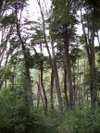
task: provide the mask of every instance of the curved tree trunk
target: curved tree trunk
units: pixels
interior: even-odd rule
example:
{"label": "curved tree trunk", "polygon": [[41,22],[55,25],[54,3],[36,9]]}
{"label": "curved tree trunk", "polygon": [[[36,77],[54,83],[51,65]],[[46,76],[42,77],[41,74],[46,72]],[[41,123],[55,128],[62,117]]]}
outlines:
{"label": "curved tree trunk", "polygon": [[21,35],[20,28],[20,24],[18,18],[18,14],[17,16],[18,11],[16,10],[18,10],[16,6],[15,8],[16,22],[16,28],[18,37],[21,45],[22,51],[24,58],[25,73],[25,83],[24,87],[25,93],[25,98],[27,107],[29,107],[29,111],[30,110],[33,104],[32,91],[32,87],[30,73],[28,64],[27,60],[28,61],[27,53],[26,50],[25,43],[22,38]]}

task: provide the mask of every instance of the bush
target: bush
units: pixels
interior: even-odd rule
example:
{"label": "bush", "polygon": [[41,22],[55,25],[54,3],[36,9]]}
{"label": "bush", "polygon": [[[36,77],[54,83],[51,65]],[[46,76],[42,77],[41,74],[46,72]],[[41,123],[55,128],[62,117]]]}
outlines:
{"label": "bush", "polygon": [[38,112],[34,109],[32,112],[28,113],[27,108],[25,105],[24,99],[23,92],[20,88],[16,89],[17,91],[17,92],[12,88],[8,88],[0,91],[0,133],[22,133],[25,129],[27,132],[28,133],[37,133],[100,133],[100,110],[98,107],[95,111],[89,108],[78,110],[68,111],[63,114],[55,112],[49,113],[46,116],[42,113],[40,111]]}
{"label": "bush", "polygon": [[96,109],[95,111],[90,109],[86,109],[85,111],[84,109],[82,110],[70,111],[66,113],[65,113],[64,117],[63,122],[59,124],[58,128],[58,132],[61,133],[100,133],[100,109]]}
{"label": "bush", "polygon": [[41,113],[37,112],[38,113],[34,112],[34,111],[29,114],[27,111],[27,107],[25,105],[23,95],[23,91],[22,93],[21,89],[15,89],[18,91],[16,92],[12,89],[14,88],[9,88],[5,89],[4,88],[1,92],[0,90],[0,133],[22,133],[23,130],[27,130],[28,133],[33,133],[33,130],[36,133],[56,133],[55,127],[55,123],[54,122],[49,116],[41,115]]}

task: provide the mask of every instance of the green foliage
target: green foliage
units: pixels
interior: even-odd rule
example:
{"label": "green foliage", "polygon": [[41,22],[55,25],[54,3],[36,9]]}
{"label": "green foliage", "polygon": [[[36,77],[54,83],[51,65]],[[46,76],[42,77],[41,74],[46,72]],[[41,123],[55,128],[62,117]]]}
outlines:
{"label": "green foliage", "polygon": [[36,133],[68,133],[85,133],[83,132],[90,133],[99,133],[100,129],[100,111],[99,107],[96,111],[92,110],[86,108],[81,110],[78,110],[68,111],[63,114],[62,115],[56,112],[54,113],[49,114],[46,116],[39,112],[33,111],[29,114],[27,114],[27,109],[25,106],[23,98],[23,92],[20,90],[16,88],[16,90],[15,92],[15,88],[8,88],[6,89],[1,91],[0,94],[0,106],[1,110],[0,111],[0,132],[3,133],[19,133],[25,128],[27,128],[28,132],[31,133],[32,133],[33,130]]}
{"label": "green foliage", "polygon": [[17,92],[13,89],[15,88],[9,88],[2,90],[0,93],[0,108],[1,106],[2,110],[0,110],[0,130],[2,131],[4,129],[9,131],[10,129],[13,130],[18,127],[19,128],[22,124],[26,123],[24,122],[26,119],[26,114],[25,116],[26,110],[26,108],[24,104],[24,101],[21,90]]}
{"label": "green foliage", "polygon": [[74,133],[99,133],[100,131],[100,109],[95,110],[97,111],[92,110],[92,111],[89,109],[81,109],[83,110],[78,110],[66,112],[64,116],[63,122],[59,124],[58,128],[58,132],[61,133],[67,133],[65,132]]}
{"label": "green foliage", "polygon": [[[38,54],[33,55],[31,59],[32,59],[33,67],[37,69],[40,69],[41,63],[45,64],[43,65],[47,67],[49,66],[48,63],[49,65],[48,58],[48,57],[43,55],[42,53],[38,53]],[[31,63],[31,60],[30,61]]]}
{"label": "green foliage", "polygon": [[33,112],[29,114],[27,112],[27,108],[24,103],[23,93],[20,88],[20,90],[16,88],[16,90],[15,92],[15,88],[8,88],[6,89],[1,91],[0,94],[0,109],[1,107],[0,114],[0,132],[3,133],[9,133],[10,131],[14,133],[18,133],[22,131],[24,128],[28,128],[26,129],[30,131],[28,132],[31,133],[34,129],[35,133],[51,133],[52,130],[52,133],[56,133],[54,127],[55,125],[52,119],[43,115],[38,114],[40,113]]}
{"label": "green foliage", "polygon": [[[92,39],[92,32],[96,33],[100,28],[100,11],[97,9],[100,7],[99,0],[94,1],[88,0],[73,1],[67,0],[52,0],[51,12],[51,16],[49,16],[49,22],[45,24],[46,20],[44,13],[44,20],[45,26],[41,25],[41,21],[37,22],[28,20],[30,18],[24,20],[22,13],[23,9],[27,4],[27,0],[5,0],[5,2],[0,5],[4,4],[3,14],[0,13],[1,17],[0,20],[2,36],[1,43],[1,51],[0,49],[1,56],[0,60],[1,64],[0,71],[0,88],[0,133],[34,133],[32,132],[39,133],[100,133],[100,111],[99,107],[94,110],[89,108],[89,103],[92,98],[88,97],[88,91],[90,95],[90,90],[89,86],[91,78],[89,71],[89,65],[87,61],[87,54],[85,57],[85,51],[82,47],[89,48],[91,62],[93,58],[91,53],[92,47],[90,46]],[[59,80],[61,87],[61,95],[64,102],[64,96],[68,90],[68,101],[71,95],[70,90],[71,88],[67,86],[66,92],[64,92],[64,88],[63,84],[67,83],[69,77],[71,77],[66,70],[63,69],[65,64],[67,64],[65,67],[67,68],[69,62],[65,62],[64,56],[66,49],[64,46],[65,42],[68,47],[70,56],[69,63],[71,60],[72,79],[71,79],[74,90],[75,95],[74,95],[76,107],[77,107],[82,98],[84,105],[88,105],[88,108],[84,108],[73,110],[68,110],[64,113],[60,113],[56,112],[57,108],[57,99],[56,95],[57,91],[56,82],[57,78],[55,68],[54,70],[53,57],[57,59],[56,60],[57,68],[58,70]],[[77,20],[78,18],[80,20],[77,15],[77,6],[79,6],[78,9],[82,8],[83,14],[82,16],[83,20],[83,27],[86,31],[87,43],[86,47],[86,40],[85,35],[76,36],[76,27],[75,25],[79,26]],[[96,68],[97,76],[96,74],[97,92],[99,96],[100,82],[100,53],[97,53],[96,58]],[[44,54],[45,38],[47,39],[48,46],[50,51],[52,60]],[[44,89],[47,95],[48,107],[48,111],[45,116],[43,113],[44,111],[42,106],[45,102]],[[27,102],[30,96],[29,92],[32,88],[34,106],[28,106]],[[50,106],[50,98],[51,96],[54,104],[54,110],[51,112],[49,112]],[[54,44],[55,57],[53,55],[52,57],[53,51],[49,45],[52,41]],[[40,99],[40,105],[39,109],[36,108],[36,104]],[[44,36],[43,30],[48,31],[49,35]],[[67,73],[66,80],[64,80],[64,76],[63,72]],[[5,66],[1,66],[3,65],[3,61],[9,63]],[[97,101],[99,106],[100,102],[99,97],[98,97]],[[33,78],[33,84],[28,84]],[[40,70],[42,71],[43,68],[43,74],[40,75]],[[53,73],[53,77],[51,77],[51,70]],[[38,47],[41,50],[38,54]],[[41,79],[43,75],[43,83],[42,83]],[[68,34],[65,38],[64,33]],[[30,78],[30,72],[33,75]],[[37,82],[39,86],[37,91]],[[49,82],[53,79],[52,83]],[[68,40],[64,39],[68,37]],[[35,54],[32,53],[34,50]],[[11,27],[10,31],[8,29]],[[8,32],[6,36],[6,31]],[[89,35],[87,36],[87,31]],[[23,59],[23,54],[25,56]],[[83,104],[80,103],[82,107]],[[99,48],[96,50],[99,51]],[[24,68],[27,67],[27,70]],[[79,47],[76,46],[79,45]]]}
{"label": "green foliage", "polygon": [[3,25],[4,26],[8,26],[12,24],[15,24],[16,18],[14,14],[9,14],[11,15],[7,15],[1,18],[1,22]]}

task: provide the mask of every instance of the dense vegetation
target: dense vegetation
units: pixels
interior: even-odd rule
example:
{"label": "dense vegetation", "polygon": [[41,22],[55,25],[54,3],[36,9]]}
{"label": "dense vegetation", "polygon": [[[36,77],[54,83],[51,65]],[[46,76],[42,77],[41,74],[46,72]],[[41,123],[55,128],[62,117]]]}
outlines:
{"label": "dense vegetation", "polygon": [[23,13],[25,9],[29,6],[30,2],[29,0],[0,0],[0,133],[70,133],[100,133],[100,30],[100,0],[52,0],[48,3],[50,3],[50,9],[47,4],[47,0],[35,0],[40,12],[39,19],[36,21],[31,18],[27,18]]}

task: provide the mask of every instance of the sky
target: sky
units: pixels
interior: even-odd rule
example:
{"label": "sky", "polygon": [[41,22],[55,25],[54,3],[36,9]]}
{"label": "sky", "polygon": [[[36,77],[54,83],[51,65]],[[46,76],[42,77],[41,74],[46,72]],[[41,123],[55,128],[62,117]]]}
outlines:
{"label": "sky", "polygon": [[[39,7],[37,3],[37,0],[29,0],[28,3],[29,4],[25,10],[24,11],[24,15],[31,18],[31,19],[35,21],[35,20],[39,20],[37,19],[41,17],[41,16]],[[40,0],[41,2],[42,7],[43,7],[45,13],[45,6],[49,11],[51,4],[50,0]],[[45,3],[45,4],[44,5],[44,3]]]}

